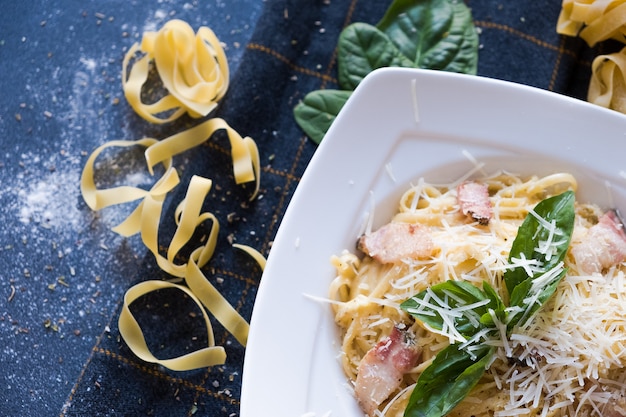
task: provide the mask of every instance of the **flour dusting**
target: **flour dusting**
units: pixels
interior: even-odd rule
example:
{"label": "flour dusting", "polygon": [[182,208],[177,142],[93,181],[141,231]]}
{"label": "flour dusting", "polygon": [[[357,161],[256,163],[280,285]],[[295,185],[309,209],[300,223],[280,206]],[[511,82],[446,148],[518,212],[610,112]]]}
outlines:
{"label": "flour dusting", "polygon": [[146,21],[144,25],[143,32],[150,32],[157,31],[164,25],[167,20],[169,20],[169,16],[168,12],[162,9],[159,9],[154,12],[152,19]]}
{"label": "flour dusting", "polygon": [[78,172],[74,171],[64,172],[53,172],[24,185],[27,187],[18,190],[19,212],[19,219],[24,224],[36,223],[46,228],[62,229],[69,228],[76,230],[79,225],[81,214],[77,206],[78,199],[80,198],[78,186],[80,178]]}
{"label": "flour dusting", "polygon": [[[117,135],[127,135],[127,129],[123,126],[111,126],[111,118],[102,117],[103,112],[112,111],[112,94],[105,91],[119,89],[119,79],[113,79],[103,76],[110,67],[110,57],[104,54],[98,56],[83,55],[78,61],[75,71],[71,74],[67,100],[58,103],[58,108],[50,109],[50,113],[60,128],[59,133],[49,137],[47,131],[38,132],[41,137],[36,139],[48,145],[53,143],[54,149],[47,151],[22,153],[18,162],[22,169],[14,176],[15,180],[11,187],[3,189],[0,194],[6,197],[19,224],[28,227],[29,232],[49,230],[71,236],[84,229],[95,214],[83,203],[80,188],[80,180],[86,157],[98,146],[110,140],[116,129],[121,132]],[[114,223],[107,225],[112,228],[122,215],[115,210],[108,210],[107,219]],[[60,77],[59,72],[53,72],[51,82],[52,86],[66,84]],[[93,143],[92,148],[83,149],[86,143]],[[146,179],[132,178],[133,181],[140,183]],[[36,100],[43,99],[35,95]],[[84,138],[87,133],[90,137]]]}

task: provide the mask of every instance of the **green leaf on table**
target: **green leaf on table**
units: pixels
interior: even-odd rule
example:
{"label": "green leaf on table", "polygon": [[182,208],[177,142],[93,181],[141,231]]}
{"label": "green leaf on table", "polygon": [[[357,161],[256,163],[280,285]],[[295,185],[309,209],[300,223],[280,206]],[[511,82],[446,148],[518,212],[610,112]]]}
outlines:
{"label": "green leaf on table", "polygon": [[[478,60],[478,36],[474,26],[470,9],[460,0],[394,0],[379,23],[375,26],[358,22],[347,26],[340,35],[337,46],[338,84],[345,91],[335,90],[331,93],[305,97],[305,102],[298,104],[294,110],[294,116],[298,124],[314,142],[319,143],[345,103],[346,98],[371,71],[383,67],[408,67],[441,70],[471,74],[475,74]],[[307,103],[307,97],[314,104]]]}
{"label": "green leaf on table", "polygon": [[338,64],[338,81],[341,88],[347,90],[354,90],[364,77],[374,70],[383,67],[414,67],[413,62],[403,55],[395,46],[391,39],[383,32],[374,26],[364,23],[357,22],[345,28],[339,37],[337,54]]}
{"label": "green leaf on table", "polygon": [[474,26],[470,9],[461,1],[439,0],[395,0],[377,26],[381,30],[386,33],[402,54],[412,61],[415,67],[432,69],[471,74],[475,74],[477,69],[478,51],[478,36]]}
{"label": "green leaf on table", "polygon": [[316,90],[306,95],[303,101],[294,108],[294,113],[296,121],[303,130],[315,143],[319,144],[323,137],[343,106],[351,95],[353,91],[337,90]]}
{"label": "green leaf on table", "polygon": [[471,354],[467,351],[459,348],[458,344],[452,344],[438,353],[432,363],[422,372],[412,393],[403,417],[441,417],[447,414],[466,397],[483,376],[495,352],[495,348],[487,346],[481,346]]}

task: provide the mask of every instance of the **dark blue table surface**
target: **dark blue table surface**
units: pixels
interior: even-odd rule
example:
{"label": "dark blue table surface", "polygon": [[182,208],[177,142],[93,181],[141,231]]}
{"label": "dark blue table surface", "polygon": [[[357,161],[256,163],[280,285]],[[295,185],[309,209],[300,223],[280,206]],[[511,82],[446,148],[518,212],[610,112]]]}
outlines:
{"label": "dark blue table surface", "polygon": [[[228,169],[227,142],[218,135],[213,146],[205,146],[179,158],[183,179],[197,173],[214,179],[220,187],[211,194],[211,206],[223,225],[218,248],[228,247],[229,238],[254,247],[267,255],[287,204],[316,147],[295,124],[291,109],[306,93],[321,88],[337,88],[335,44],[341,29],[353,21],[377,23],[389,3],[351,0],[271,0],[55,1],[4,1],[0,21],[0,211],[3,221],[0,230],[0,415],[21,416],[172,415],[238,416],[244,348],[216,324],[216,341],[226,347],[228,358],[223,366],[180,373],[142,362],[129,351],[116,328],[122,297],[128,288],[141,280],[165,278],[138,237],[122,238],[110,230],[129,210],[120,206],[93,213],[80,197],[79,180],[85,160],[94,148],[112,139],[164,138],[194,122],[188,119],[165,126],[153,126],[137,116],[124,100],[120,78],[123,54],[146,30],[157,30],[170,18],[184,19],[193,27],[210,26],[225,45],[232,76],[231,88],[217,113],[241,133],[253,137],[259,145],[263,165],[261,199],[241,206],[249,190],[234,185]],[[467,0],[480,33],[479,75],[514,81],[585,100],[592,59],[604,46],[592,50],[578,39],[561,37],[554,30],[561,5],[557,0],[541,3]],[[142,299],[140,306],[148,340],[160,356],[174,355],[201,346],[204,335],[185,300],[164,293]],[[228,249],[219,249],[206,274],[248,320],[250,316],[262,271],[247,257]],[[227,214],[237,212],[236,221],[227,222]]]}

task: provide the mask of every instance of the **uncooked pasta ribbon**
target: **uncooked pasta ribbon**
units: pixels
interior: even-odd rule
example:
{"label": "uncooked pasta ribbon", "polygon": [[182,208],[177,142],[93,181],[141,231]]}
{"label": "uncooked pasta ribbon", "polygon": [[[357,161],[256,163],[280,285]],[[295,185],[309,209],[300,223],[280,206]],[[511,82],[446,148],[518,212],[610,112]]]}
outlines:
{"label": "uncooked pasta ribbon", "polygon": [[592,66],[592,76],[590,82],[588,93],[588,101],[607,108],[613,109],[626,114],[626,47],[618,53],[597,56],[594,60]]}
{"label": "uncooked pasta ribbon", "polygon": [[[85,201],[92,210],[99,210],[110,206],[138,200],[150,196],[157,199],[162,198],[178,184],[180,180],[172,162],[174,156],[200,145],[205,142],[217,131],[222,129],[226,131],[230,140],[234,179],[238,184],[255,181],[255,188],[249,199],[255,199],[260,186],[260,159],[256,143],[249,137],[243,138],[222,119],[218,118],[212,118],[192,128],[176,134],[160,141],[152,138],[146,138],[135,141],[116,140],[105,143],[92,152],[86,163],[81,176],[81,191]],[[131,147],[142,146],[146,148],[145,156],[148,169],[152,175],[154,167],[161,163],[165,170],[164,174],[153,186],[150,190],[129,186],[120,186],[107,189],[97,189],[94,177],[94,165],[97,158],[105,149],[113,147]],[[128,219],[113,230],[125,236],[131,236],[139,231],[138,217],[140,216],[142,202]]]}
{"label": "uncooked pasta ribbon", "polygon": [[[192,176],[184,198],[174,210],[176,229],[164,255],[159,248],[159,228],[166,196],[181,182],[173,163],[173,157],[202,144],[211,138],[216,131],[226,131],[230,145],[234,179],[237,184],[256,182],[250,200],[254,199],[258,193],[260,184],[260,159],[257,145],[251,137],[243,137],[221,118],[209,118],[196,126],[161,140],[146,138],[135,141],[110,141],[99,147],[89,157],[81,175],[81,192],[86,203],[92,210],[100,210],[110,206],[139,201],[132,213],[112,230],[126,237],[138,234],[162,270],[179,281],[148,280],[131,287],[125,295],[118,323],[120,333],[129,347],[140,359],[178,371],[195,369],[224,363],[226,355],[223,347],[215,345],[214,335],[208,313],[212,314],[236,340],[245,346],[247,342],[249,324],[207,279],[202,270],[215,252],[220,223],[213,213],[201,211],[203,204],[212,186],[212,180],[196,175]],[[179,20],[170,20],[157,32],[144,32],[141,44],[134,44],[124,56],[122,79],[124,94],[132,108],[147,121],[159,124],[172,121],[186,113],[195,118],[207,116],[216,108],[228,89],[229,75],[226,57],[218,39],[209,28],[201,27],[196,34],[188,24]],[[207,333],[208,347],[174,358],[160,359],[154,356],[147,345],[142,329],[132,313],[129,305],[146,294],[165,289],[176,289],[188,296],[201,309]],[[154,176],[156,166],[161,164],[164,172],[149,190],[131,186],[121,186],[99,189],[94,178],[96,159],[109,147],[131,148],[135,146],[145,147],[144,157],[149,173]],[[143,102],[142,93],[151,69],[151,63],[155,66],[167,94],[155,102],[148,104]],[[180,251],[189,244],[197,228],[207,222],[211,224],[207,241],[193,250],[185,262],[179,263]],[[264,269],[265,259],[261,253],[246,245],[236,244],[232,246],[247,253]]]}
{"label": "uncooked pasta ribbon", "polygon": [[94,165],[97,158],[105,149],[113,147],[123,147],[142,146],[147,148],[157,143],[157,139],[147,138],[135,141],[119,140],[110,141],[104,144],[95,149],[89,157],[85,165],[81,178],[81,191],[86,204],[93,210],[98,210],[110,206],[137,200],[151,193],[158,195],[162,195],[168,192],[180,182],[176,171],[172,169],[172,158],[163,158],[160,162],[164,164],[165,174],[154,185],[151,190],[147,191],[137,187],[125,186],[120,186],[107,189],[97,189],[94,177]]}
{"label": "uncooked pasta ribbon", "polygon": [[[173,370],[187,370],[224,363],[225,355],[222,347],[216,346],[207,313],[211,313],[242,345],[246,345],[249,325],[246,321],[205,277],[201,269],[212,257],[216,246],[219,229],[218,219],[211,212],[202,212],[202,206],[212,186],[212,180],[196,175],[191,178],[186,195],[175,209],[174,218],[177,227],[164,256],[159,250],[159,231],[164,203],[168,194],[179,184],[180,180],[172,161],[174,156],[202,144],[218,130],[225,129],[230,139],[234,176],[237,183],[256,181],[252,199],[257,194],[259,187],[260,163],[255,142],[250,138],[243,138],[222,119],[214,118],[206,121],[195,127],[171,136],[160,141],[150,138],[133,141],[110,141],[99,147],[89,156],[81,177],[81,190],[84,200],[91,209],[98,210],[115,205],[139,201],[138,205],[124,221],[112,229],[120,235],[129,236],[139,233],[144,244],[154,256],[158,265],[164,272],[183,280],[184,285],[171,282],[151,280],[134,285],[125,295],[119,322],[120,333],[131,350],[140,358],[146,361],[160,364]],[[177,358],[158,359],[149,350],[141,328],[130,311],[130,304],[142,296],[165,288],[175,288],[185,293],[202,308],[205,325],[209,334],[208,347]],[[95,164],[98,157],[108,148],[116,147],[129,148],[135,146],[146,147],[144,154],[148,170],[154,175],[154,167],[161,163],[165,171],[149,190],[131,186],[120,186],[102,189],[97,188],[95,178]],[[211,222],[210,233],[205,243],[194,250],[187,261],[183,263],[175,262],[180,250],[189,243],[196,229],[205,222]],[[263,269],[265,261],[262,255],[246,245],[234,245],[254,258]]]}
{"label": "uncooked pasta ribbon", "polygon": [[[202,204],[211,187],[211,181],[195,175],[191,180],[186,197],[175,210],[175,219],[178,226],[169,246],[166,258],[158,253],[158,220],[161,214],[163,199],[146,196],[141,231],[143,241],[155,256],[160,267],[166,272],[183,279],[186,286],[167,281],[151,280],[139,283],[129,289],[125,296],[118,324],[120,333],[132,351],[140,358],[148,362],[157,363],[170,369],[180,371],[200,368],[224,363],[226,355],[223,348],[215,345],[213,332],[207,313],[210,312],[244,347],[247,342],[249,327],[247,322],[206,278],[201,269],[211,257],[215,249],[219,228],[217,220],[213,214],[207,212],[201,213]],[[201,309],[208,335],[208,347],[196,351],[176,358],[158,359],[150,352],[140,327],[130,310],[130,304],[142,296],[165,288],[175,288],[187,294]],[[196,228],[206,220],[212,220],[212,226],[206,244],[197,248],[193,251],[186,264],[175,264],[174,258],[180,249],[189,242]]]}
{"label": "uncooked pasta ribbon", "polygon": [[[125,97],[136,112],[147,121],[158,124],[170,122],[186,113],[195,118],[206,116],[214,110],[227,91],[229,82],[229,71],[226,56],[219,40],[211,29],[202,26],[195,34],[190,25],[180,20],[169,20],[158,32],[144,32],[141,44],[135,43],[124,56],[122,71],[122,80]],[[142,99],[142,89],[148,78],[151,62],[153,62],[167,94],[153,103],[145,103]],[[144,54],[133,62],[129,70],[129,65],[137,54]]]}
{"label": "uncooked pasta ribbon", "polygon": [[227,132],[231,148],[231,157],[233,165],[233,171],[236,183],[239,184],[256,180],[255,189],[250,198],[252,200],[257,196],[260,183],[260,159],[257,146],[253,139],[249,137],[242,138],[240,134],[232,128],[221,118],[212,118],[194,127],[171,136],[150,146],[146,151],[146,159],[150,172],[159,163],[166,163],[171,156],[178,154],[204,143],[216,131],[223,130]]}
{"label": "uncooked pasta ribbon", "polygon": [[588,45],[592,47],[598,43],[610,39],[614,39],[623,42],[626,40],[626,2],[622,0],[564,0],[557,24],[557,32],[564,35],[573,36],[579,36],[586,41]]}
{"label": "uncooked pasta ribbon", "polygon": [[[224,363],[226,356],[224,348],[215,344],[211,323],[202,306],[200,301],[189,288],[171,282],[156,280],[149,280],[135,285],[126,292],[118,323],[120,333],[127,344],[138,357],[146,362],[155,363],[176,371],[182,371]],[[208,347],[175,358],[159,359],[153,355],[147,344],[140,326],[130,310],[130,304],[148,293],[169,288],[179,289],[198,305],[203,312],[203,318],[207,331]]]}
{"label": "uncooked pasta ribbon", "polygon": [[[611,39],[626,43],[626,0],[564,0],[557,24],[557,33],[569,36],[581,36],[591,48],[600,42]],[[623,49],[619,52],[597,56],[592,63],[592,73],[587,96],[589,102],[624,113],[626,113],[626,50]]]}

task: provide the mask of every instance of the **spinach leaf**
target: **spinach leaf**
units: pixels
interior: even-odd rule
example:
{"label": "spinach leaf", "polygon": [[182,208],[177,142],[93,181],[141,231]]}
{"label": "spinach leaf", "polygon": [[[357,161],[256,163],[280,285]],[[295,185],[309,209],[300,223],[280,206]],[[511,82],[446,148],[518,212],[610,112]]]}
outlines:
{"label": "spinach leaf", "polygon": [[303,101],[294,108],[294,114],[300,126],[315,143],[319,144],[330,126],[335,119],[341,109],[352,93],[352,91],[336,90],[316,90],[306,95]]}
{"label": "spinach leaf", "polygon": [[[564,258],[569,246],[574,225],[575,210],[574,205],[574,191],[568,191],[558,195],[544,200],[536,205],[532,213],[525,218],[512,245],[509,257],[509,264],[517,265],[504,273],[504,280],[510,295],[510,306],[518,307],[512,315],[509,324],[509,329],[521,321],[530,318],[535,311],[549,299],[566,272],[560,265]],[[532,260],[532,265],[526,262],[524,267],[524,260]]]}
{"label": "spinach leaf", "polygon": [[314,142],[319,144],[323,137],[352,92],[365,76],[375,69],[383,67],[409,67],[450,71],[472,74],[476,73],[478,54],[478,37],[474,27],[470,10],[462,1],[450,0],[394,0],[377,26],[357,22],[345,28],[338,39],[338,81],[340,89],[328,94],[324,93],[306,96],[303,102],[294,107],[294,117],[297,123]]}
{"label": "spinach leaf", "polygon": [[387,35],[374,26],[359,22],[346,27],[342,32],[339,38],[337,55],[338,63],[338,80],[341,88],[347,90],[354,90],[356,87],[369,72],[382,67],[413,67],[413,62],[402,54]]}
{"label": "spinach leaf", "polygon": [[482,346],[471,355],[465,350],[453,344],[439,352],[430,366],[426,368],[419,378],[409,400],[403,417],[441,417],[449,413],[458,403],[464,399],[479,381],[490,363],[495,352],[495,347]]}
{"label": "spinach leaf", "polygon": [[477,57],[478,37],[473,24],[471,12],[462,1],[436,0],[396,0],[390,7],[383,18],[377,26],[390,37],[404,55],[412,61],[417,68],[425,68],[472,74],[476,74],[477,66]]}

